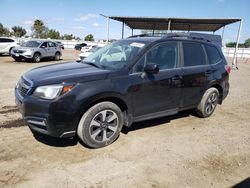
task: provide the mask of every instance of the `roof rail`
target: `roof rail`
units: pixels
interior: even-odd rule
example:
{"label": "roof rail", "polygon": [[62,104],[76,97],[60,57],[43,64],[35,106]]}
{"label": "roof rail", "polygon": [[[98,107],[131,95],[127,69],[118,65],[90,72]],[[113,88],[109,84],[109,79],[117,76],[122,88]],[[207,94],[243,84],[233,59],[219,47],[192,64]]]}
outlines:
{"label": "roof rail", "polygon": [[145,37],[155,37],[170,38],[183,38],[188,39],[199,40],[207,42],[210,42],[215,44],[221,47],[222,47],[222,39],[220,35],[209,34],[199,33],[187,32],[189,33],[182,32],[178,32],[180,33],[150,33],[138,35],[136,35],[128,37],[128,38]]}

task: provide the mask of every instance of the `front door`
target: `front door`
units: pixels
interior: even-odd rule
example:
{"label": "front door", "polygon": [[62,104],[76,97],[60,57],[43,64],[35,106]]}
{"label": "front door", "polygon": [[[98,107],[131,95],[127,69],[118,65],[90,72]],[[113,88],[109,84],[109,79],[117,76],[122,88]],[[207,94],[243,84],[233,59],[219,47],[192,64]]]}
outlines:
{"label": "front door", "polygon": [[[166,111],[177,110],[179,106],[181,87],[182,77],[182,73],[180,68],[178,68],[179,61],[178,54],[178,47],[177,42],[165,42],[155,46],[149,50],[146,54],[133,68],[133,72],[130,76],[130,78],[133,83],[130,89],[133,109],[133,117],[140,117],[151,114],[154,114]],[[146,74],[143,70],[143,66],[150,63],[157,64],[160,70],[158,74]]]}

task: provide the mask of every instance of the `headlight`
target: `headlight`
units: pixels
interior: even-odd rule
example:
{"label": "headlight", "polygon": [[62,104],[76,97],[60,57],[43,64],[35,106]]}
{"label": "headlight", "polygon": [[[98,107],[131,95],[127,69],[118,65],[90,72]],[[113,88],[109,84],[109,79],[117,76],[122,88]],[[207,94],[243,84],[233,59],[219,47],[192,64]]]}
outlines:
{"label": "headlight", "polygon": [[44,99],[54,99],[59,96],[65,93],[66,93],[71,90],[74,86],[75,85],[49,85],[47,86],[41,86],[36,88],[33,94],[34,96]]}

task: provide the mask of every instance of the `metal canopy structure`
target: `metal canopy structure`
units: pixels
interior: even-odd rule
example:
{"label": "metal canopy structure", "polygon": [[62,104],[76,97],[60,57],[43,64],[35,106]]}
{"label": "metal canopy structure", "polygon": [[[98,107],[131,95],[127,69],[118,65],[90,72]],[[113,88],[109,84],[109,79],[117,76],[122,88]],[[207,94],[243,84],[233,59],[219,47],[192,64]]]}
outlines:
{"label": "metal canopy structure", "polygon": [[139,17],[113,16],[109,16],[101,15],[107,18],[107,41],[109,41],[109,20],[112,19],[117,21],[122,22],[122,38],[124,38],[124,25],[127,25],[132,31],[133,36],[133,30],[137,29],[142,30],[152,30],[154,35],[155,30],[178,31],[194,31],[211,32],[215,32],[223,27],[222,36],[222,41],[223,38],[225,26],[233,23],[240,22],[237,37],[236,45],[232,64],[233,68],[238,68],[237,63],[237,52],[242,25],[243,20],[238,18],[229,18],[231,19],[224,18],[220,19],[216,18],[204,18],[206,19],[200,18],[170,18],[148,17]]}
{"label": "metal canopy structure", "polygon": [[241,21],[241,19],[199,19],[177,18],[160,18],[138,17],[126,17],[114,16],[110,16],[109,18],[114,20],[119,21],[125,24],[130,28],[132,29],[153,30],[171,30],[192,31],[209,31],[214,32],[225,26],[236,22]]}

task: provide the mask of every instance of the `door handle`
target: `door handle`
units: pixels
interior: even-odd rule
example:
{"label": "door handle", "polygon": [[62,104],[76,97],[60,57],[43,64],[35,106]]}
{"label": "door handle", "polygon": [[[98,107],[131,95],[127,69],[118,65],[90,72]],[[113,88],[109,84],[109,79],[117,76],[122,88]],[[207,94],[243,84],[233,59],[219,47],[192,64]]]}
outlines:
{"label": "door handle", "polygon": [[174,81],[178,81],[182,79],[182,76],[178,75],[175,76],[171,78],[173,82]]}

